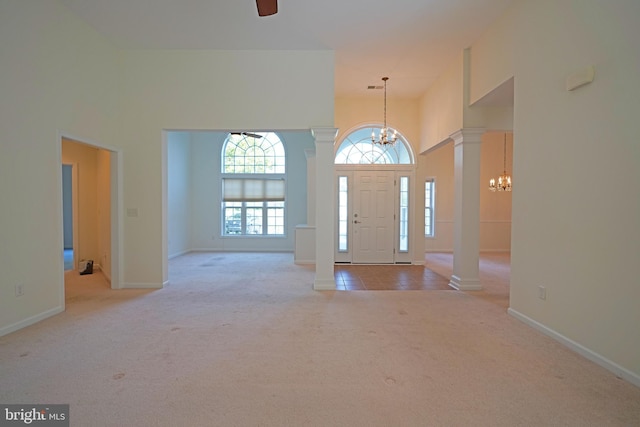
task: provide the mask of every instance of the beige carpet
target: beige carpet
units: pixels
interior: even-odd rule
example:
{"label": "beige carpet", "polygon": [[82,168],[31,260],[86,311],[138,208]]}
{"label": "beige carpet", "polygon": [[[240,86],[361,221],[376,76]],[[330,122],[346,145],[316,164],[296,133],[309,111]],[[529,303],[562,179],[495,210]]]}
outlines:
{"label": "beige carpet", "polygon": [[[404,291],[312,291],[313,269],[294,265],[292,254],[195,253],[170,261],[170,285],[161,290],[109,290],[99,274],[80,276],[68,272],[66,312],[0,339],[0,403],[69,403],[73,426],[640,426],[640,390],[506,314],[507,289],[499,274],[504,262],[482,272],[487,291],[466,293],[450,290]],[[447,254],[428,256],[426,264],[441,274],[448,274]]]}

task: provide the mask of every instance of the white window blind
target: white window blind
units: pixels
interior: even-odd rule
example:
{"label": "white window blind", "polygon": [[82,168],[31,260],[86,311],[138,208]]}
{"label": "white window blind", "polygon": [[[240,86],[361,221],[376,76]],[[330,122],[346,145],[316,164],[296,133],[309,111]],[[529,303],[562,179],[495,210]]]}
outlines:
{"label": "white window blind", "polygon": [[223,178],[223,199],[225,202],[230,201],[285,201],[285,183],[284,179],[271,179],[237,178]]}

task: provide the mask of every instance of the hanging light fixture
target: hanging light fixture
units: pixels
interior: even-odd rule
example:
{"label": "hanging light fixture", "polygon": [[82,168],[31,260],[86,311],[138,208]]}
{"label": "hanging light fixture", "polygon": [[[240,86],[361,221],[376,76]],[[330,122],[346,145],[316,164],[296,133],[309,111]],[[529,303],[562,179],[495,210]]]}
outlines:
{"label": "hanging light fixture", "polygon": [[494,178],[490,179],[490,184],[489,189],[494,192],[497,191],[506,191],[510,192],[512,189],[512,185],[511,176],[507,174],[506,169],[506,143],[507,135],[505,131],[504,138],[504,146],[503,150],[504,162],[503,174],[498,177],[498,181],[496,186],[496,181]]}
{"label": "hanging light fixture", "polygon": [[387,90],[387,83],[388,77],[383,77],[382,79],[384,82],[384,127],[381,129],[379,137],[376,139],[374,131],[372,129],[371,139],[373,144],[378,144],[384,146],[389,145],[393,145],[397,140],[397,131],[395,130],[393,131],[393,135],[389,135],[389,130],[387,126],[386,119],[386,108],[387,98],[386,94]]}

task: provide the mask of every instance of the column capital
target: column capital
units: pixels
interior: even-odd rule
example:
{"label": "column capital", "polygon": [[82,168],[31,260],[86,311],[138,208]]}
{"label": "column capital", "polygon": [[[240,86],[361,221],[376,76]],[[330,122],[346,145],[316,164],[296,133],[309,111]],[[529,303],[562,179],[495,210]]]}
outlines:
{"label": "column capital", "polygon": [[464,143],[480,143],[482,135],[486,132],[486,128],[462,128],[457,131],[451,134],[450,138],[454,140],[454,144],[457,145]]}
{"label": "column capital", "polygon": [[311,131],[316,143],[329,143],[333,144],[338,132],[338,128],[326,127],[317,127],[315,128],[311,128]]}

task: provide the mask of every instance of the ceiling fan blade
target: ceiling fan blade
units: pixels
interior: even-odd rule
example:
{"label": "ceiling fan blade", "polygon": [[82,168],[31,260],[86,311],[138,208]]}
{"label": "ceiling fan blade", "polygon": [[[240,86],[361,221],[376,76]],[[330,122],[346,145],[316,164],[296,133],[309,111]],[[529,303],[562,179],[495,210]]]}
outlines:
{"label": "ceiling fan blade", "polygon": [[237,135],[250,137],[258,139],[263,137],[261,136],[263,135],[255,134],[257,133],[243,132],[230,132],[231,135]]}
{"label": "ceiling fan blade", "polygon": [[256,0],[257,7],[259,16],[268,16],[276,14],[278,11],[277,0]]}

